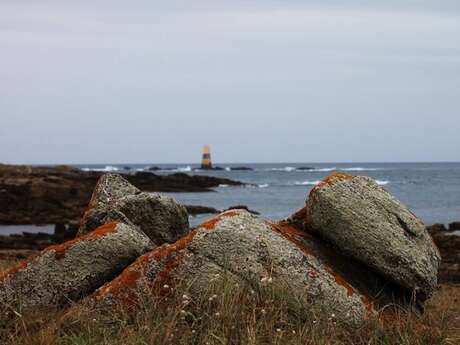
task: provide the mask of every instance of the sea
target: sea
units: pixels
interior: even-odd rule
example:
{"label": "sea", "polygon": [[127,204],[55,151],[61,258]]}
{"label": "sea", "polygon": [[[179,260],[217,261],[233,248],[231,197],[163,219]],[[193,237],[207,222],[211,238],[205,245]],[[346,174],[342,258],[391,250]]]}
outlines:
{"label": "sea", "polygon": [[[447,223],[460,220],[460,163],[285,163],[255,164],[242,163],[238,164],[215,164],[224,170],[201,170],[197,164],[126,164],[76,165],[79,169],[113,172],[134,173],[138,171],[147,171],[154,166],[162,168],[155,174],[169,174],[179,172],[191,174],[223,177],[248,183],[246,187],[234,187],[222,185],[207,193],[166,193],[183,204],[209,206],[222,210],[235,205],[244,205],[260,213],[263,217],[274,220],[283,219],[302,207],[309,192],[320,180],[335,171],[341,171],[356,175],[364,175],[375,179],[377,183],[394,195],[406,205],[427,224],[440,223]],[[210,215],[201,215],[191,218],[191,224],[195,225],[210,217]],[[246,167],[252,170],[234,170],[239,167]]]}
{"label": "sea", "polygon": [[[284,219],[303,206],[310,190],[325,177],[335,171],[341,171],[356,175],[364,175],[375,179],[377,183],[395,196],[406,205],[428,225],[436,223],[447,224],[454,221],[460,221],[460,163],[272,163],[268,164],[252,163],[241,163],[237,164],[215,164],[223,170],[201,170],[197,164],[109,164],[73,165],[79,169],[118,173],[135,173],[141,171],[149,171],[153,167],[160,167],[154,174],[163,174],[182,173],[223,177],[247,183],[245,187],[236,187],[221,185],[215,188],[213,192],[201,193],[163,193],[173,197],[181,204],[208,206],[223,210],[235,205],[245,205],[268,219],[275,220]],[[53,233],[54,225],[37,226],[29,225],[17,225],[15,226],[0,226],[0,234],[5,235],[24,232],[38,232]],[[193,227],[213,216],[211,214],[190,217],[190,223]],[[250,170],[238,170],[239,166],[252,169]]]}

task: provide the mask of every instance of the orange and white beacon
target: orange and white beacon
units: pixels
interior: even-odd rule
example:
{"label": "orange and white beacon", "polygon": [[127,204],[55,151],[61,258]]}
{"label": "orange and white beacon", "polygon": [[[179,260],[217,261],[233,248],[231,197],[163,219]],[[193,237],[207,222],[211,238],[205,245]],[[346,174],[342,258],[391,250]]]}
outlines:
{"label": "orange and white beacon", "polygon": [[202,159],[201,165],[201,169],[212,169],[211,155],[210,151],[210,147],[209,145],[205,145],[203,148]]}

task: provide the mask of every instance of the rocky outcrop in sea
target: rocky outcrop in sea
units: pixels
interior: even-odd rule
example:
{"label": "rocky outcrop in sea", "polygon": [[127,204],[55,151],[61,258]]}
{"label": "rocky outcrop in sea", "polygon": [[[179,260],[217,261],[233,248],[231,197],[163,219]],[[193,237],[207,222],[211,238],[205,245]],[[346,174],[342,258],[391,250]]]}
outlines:
{"label": "rocky outcrop in sea", "polygon": [[389,304],[419,313],[437,285],[437,274],[441,259],[432,239],[418,218],[403,205],[369,178],[340,174],[335,174],[327,178],[309,194],[305,207],[288,219],[277,222],[268,221],[241,208],[226,211],[189,231],[185,209],[172,199],[156,195],[145,195],[119,175],[105,175],[99,180],[80,226],[80,235],[60,245],[49,247],[0,275],[0,302],[11,304],[19,301],[28,306],[59,305],[63,307],[82,300],[96,307],[124,303],[135,305],[140,291],[147,295],[153,290],[169,289],[181,283],[188,284],[191,295],[205,290],[211,281],[223,279],[252,285],[256,294],[259,287],[270,283],[283,284],[290,288],[297,303],[288,306],[297,316],[317,310],[327,311],[343,324],[357,325],[370,316],[390,311]]}
{"label": "rocky outcrop in sea", "polygon": [[[102,176],[102,172],[92,171],[84,171],[74,168],[65,166],[55,167],[39,167],[4,165],[0,164],[0,224],[65,224],[78,222],[91,198],[92,192],[98,180]],[[196,176],[183,173],[176,173],[169,175],[157,175],[151,172],[138,172],[131,174],[120,175],[143,192],[209,192],[220,185],[240,186],[245,184],[230,179],[207,176]]]}

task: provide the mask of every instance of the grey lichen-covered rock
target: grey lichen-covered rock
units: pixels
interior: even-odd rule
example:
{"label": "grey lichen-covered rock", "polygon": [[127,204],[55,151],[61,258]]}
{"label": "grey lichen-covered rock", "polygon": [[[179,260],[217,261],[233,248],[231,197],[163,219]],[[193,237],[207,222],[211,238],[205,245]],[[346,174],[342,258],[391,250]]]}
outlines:
{"label": "grey lichen-covered rock", "polygon": [[157,245],[174,242],[186,233],[189,229],[188,215],[185,207],[179,204],[172,198],[158,194],[144,193],[140,191],[119,175],[111,174],[106,174],[101,177],[94,191],[90,204],[81,221],[79,235],[84,234],[99,226],[108,222],[118,221],[135,226],[142,231]]}
{"label": "grey lichen-covered rock", "polygon": [[128,265],[151,248],[152,244],[147,236],[125,224],[119,223],[109,223],[83,236],[62,244],[49,247],[38,254],[20,263],[6,272],[0,274],[0,303],[19,303],[24,306],[40,306],[63,305],[87,295],[114,277]]}
{"label": "grey lichen-covered rock", "polygon": [[161,246],[139,258],[114,280],[99,289],[93,299],[102,305],[116,301],[124,301],[134,299],[138,288],[157,289],[174,286],[177,282],[185,282],[190,285],[190,292],[198,294],[208,290],[210,282],[220,275],[230,275],[233,281],[253,284],[286,283],[299,301],[290,307],[300,314],[320,309],[334,315],[338,321],[350,324],[360,323],[373,309],[369,300],[336,272],[320,255],[316,255],[314,242],[299,231],[285,225],[275,224],[265,221],[243,210],[231,210],[223,213],[198,227],[174,244]]}
{"label": "grey lichen-covered rock", "polygon": [[137,188],[131,184],[121,176],[117,174],[105,174],[100,177],[97,183],[93,192],[92,197],[88,206],[90,208],[96,207],[100,203],[104,204],[108,204],[112,201],[128,195],[134,195],[142,192]]}
{"label": "grey lichen-covered rock", "polygon": [[339,250],[345,254],[360,261],[380,274],[398,284],[404,288],[417,293],[417,297],[423,300],[430,296],[437,284],[437,276],[440,259],[439,253],[425,227],[420,220],[395,198],[378,185],[371,178],[360,176],[355,177],[347,174],[337,173],[328,177],[312,190],[306,204],[306,223],[308,228],[332,243]]}

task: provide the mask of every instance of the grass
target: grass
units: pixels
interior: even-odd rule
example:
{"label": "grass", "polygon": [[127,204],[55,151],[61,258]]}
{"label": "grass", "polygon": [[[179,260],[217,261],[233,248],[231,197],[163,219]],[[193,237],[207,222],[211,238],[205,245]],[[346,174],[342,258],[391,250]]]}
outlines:
{"label": "grass", "polygon": [[65,310],[52,309],[27,311],[17,307],[2,306],[0,324],[0,344],[8,345],[89,344],[120,345],[133,344],[137,345],[156,344],[255,344],[311,344],[317,345],[341,344],[410,345],[460,344],[460,286],[441,286],[428,304],[426,312],[422,317],[400,312],[384,322],[374,319],[369,320],[361,328],[353,329],[338,325],[332,316],[312,312],[302,316],[292,314],[289,307],[293,300],[288,289],[270,284],[255,291],[248,285],[243,286],[222,279],[209,285],[209,289],[192,298],[187,286],[163,287],[163,291],[139,294],[139,304],[135,307],[119,305],[109,310],[94,309],[87,304],[77,304]]}

